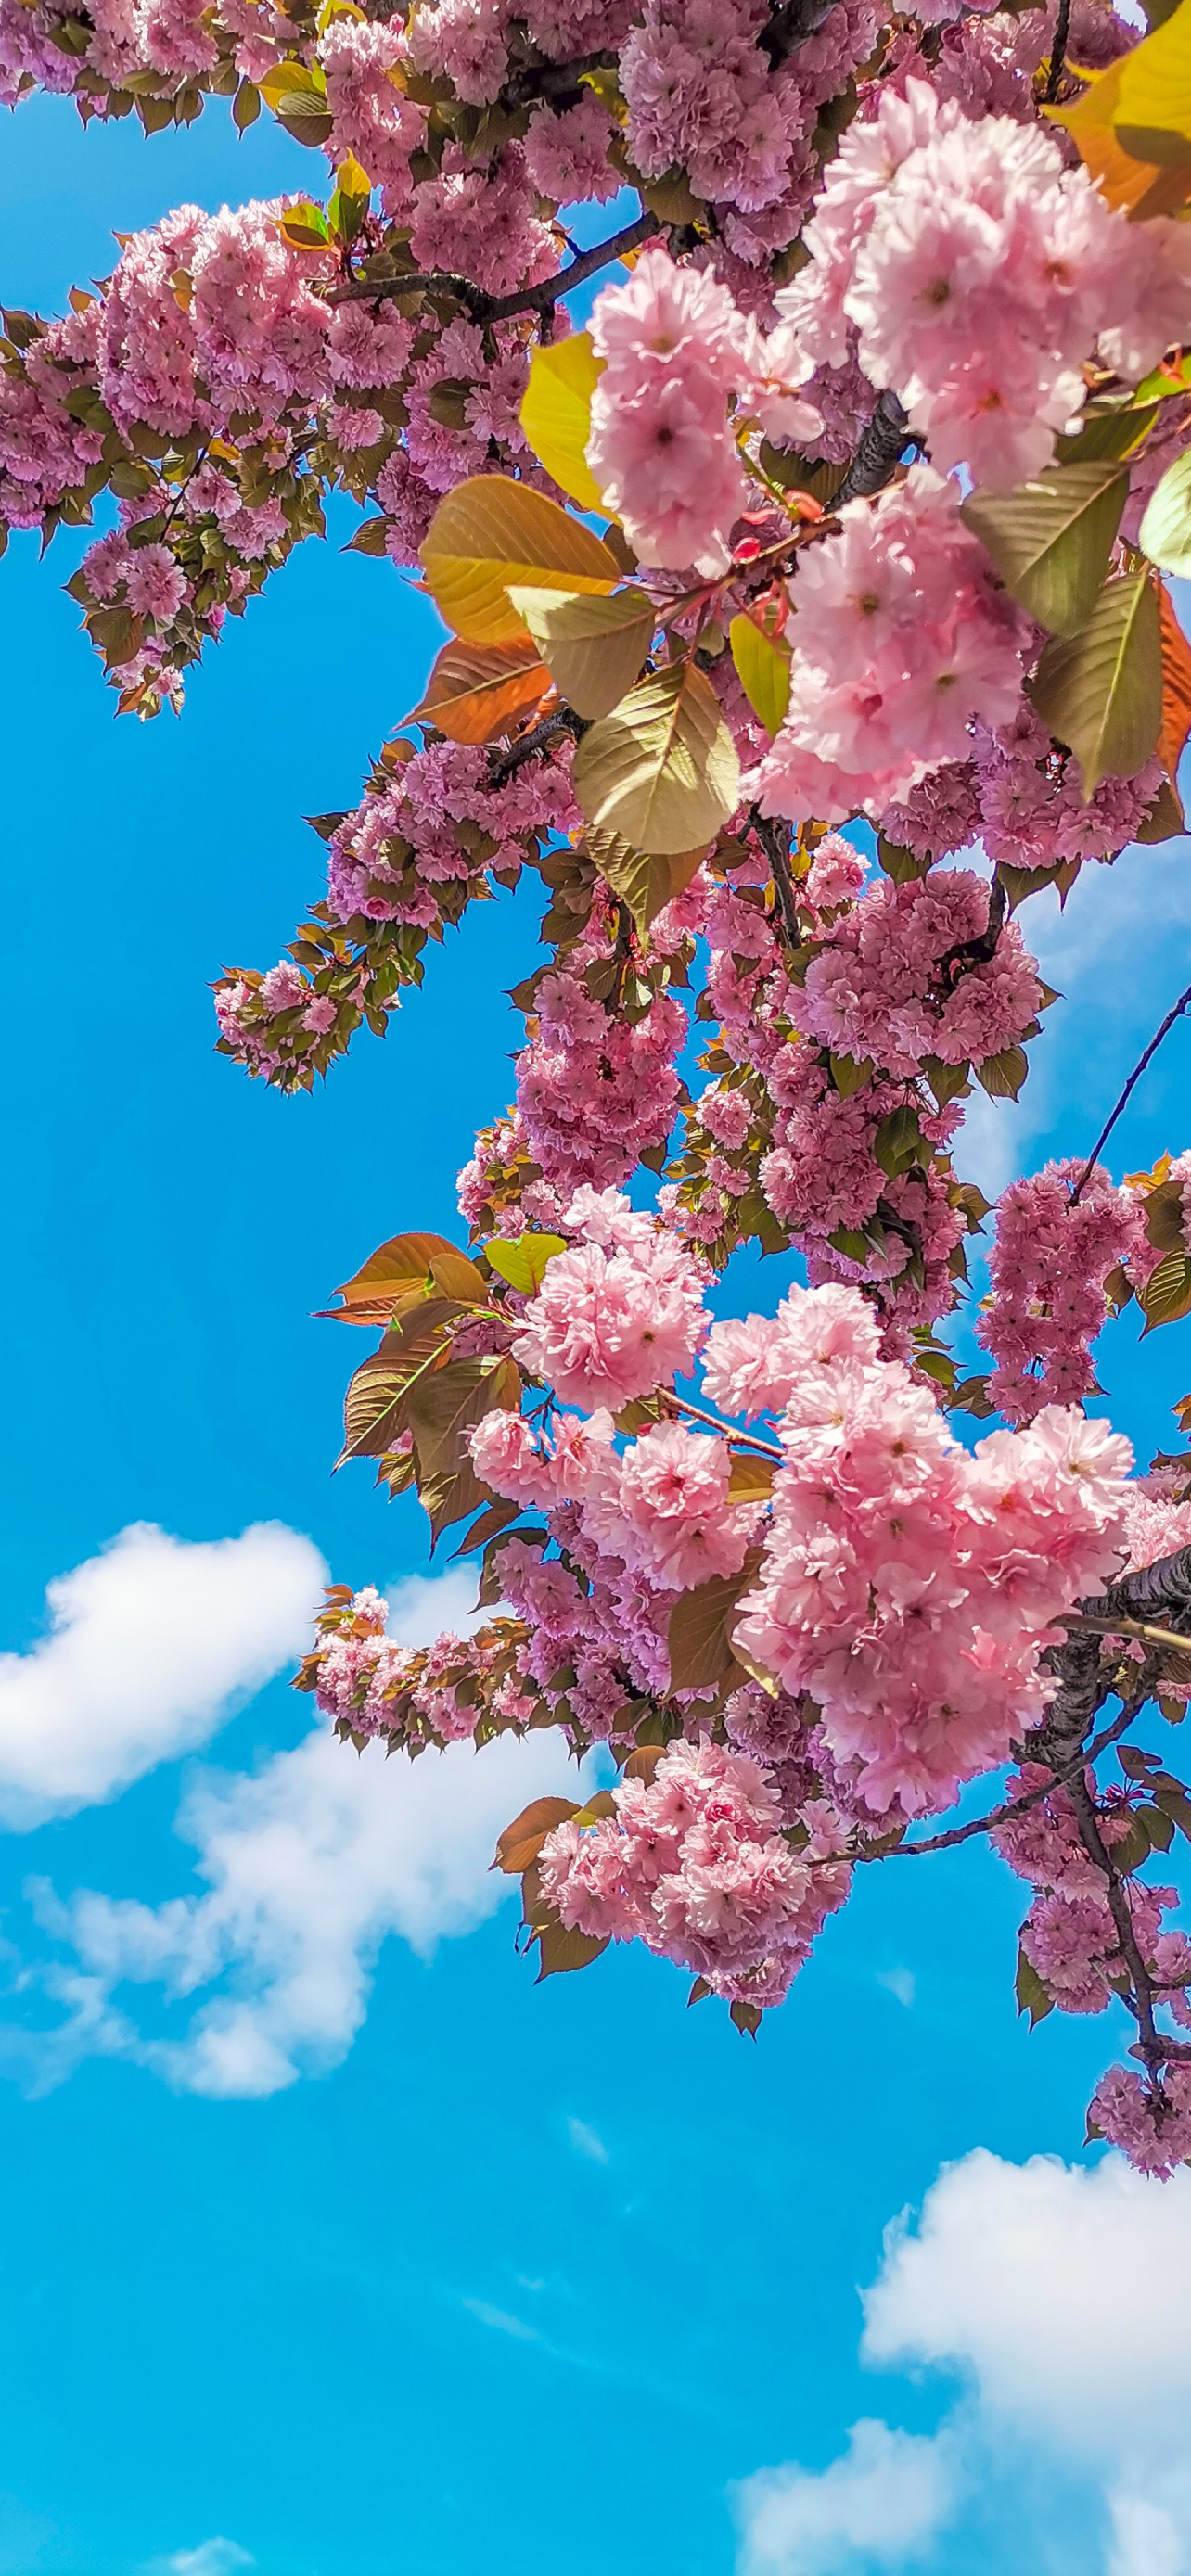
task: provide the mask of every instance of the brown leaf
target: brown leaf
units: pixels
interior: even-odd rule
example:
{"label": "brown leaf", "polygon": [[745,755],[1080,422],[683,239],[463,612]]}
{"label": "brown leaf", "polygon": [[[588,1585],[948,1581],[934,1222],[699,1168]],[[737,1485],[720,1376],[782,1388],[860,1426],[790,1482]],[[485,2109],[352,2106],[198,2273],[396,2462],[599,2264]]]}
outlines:
{"label": "brown leaf", "polygon": [[355,1371],[346,1390],[344,1413],[345,1439],[337,1467],[356,1457],[383,1458],[395,1446],[399,1433],[406,1427],[405,1404],[416,1376],[443,1346],[444,1329],[460,1310],[454,1303],[441,1299],[423,1300],[399,1328],[387,1332],[378,1350]]}
{"label": "brown leaf", "polygon": [[1170,780],[1176,781],[1179,761],[1191,730],[1191,649],[1177,617],[1165,583],[1159,583],[1159,604],[1162,687],[1162,715],[1158,746],[1158,754]]}
{"label": "brown leaf", "polygon": [[[358,1272],[334,1292],[344,1300],[342,1310],[329,1310],[341,1320],[374,1328],[387,1323],[397,1304],[419,1283],[428,1283],[432,1276],[434,1262],[450,1256],[456,1263],[465,1263],[473,1274],[481,1301],[485,1293],[482,1276],[450,1240],[434,1233],[410,1232],[391,1238],[373,1253]],[[436,1284],[444,1286],[441,1273]]]}
{"label": "brown leaf", "polygon": [[515,719],[537,705],[552,682],[531,638],[523,637],[506,644],[478,645],[453,639],[438,653],[424,696],[407,720],[430,724],[453,741],[481,745],[497,738]]}
{"label": "brown leaf", "polygon": [[733,1676],[742,1677],[744,1669],[733,1654],[731,1636],[740,1599],[752,1583],[760,1563],[761,1549],[751,1549],[739,1574],[715,1577],[680,1595],[672,1610],[669,1627],[671,1690],[733,1687]]}
{"label": "brown leaf", "polygon": [[508,1874],[522,1875],[536,1859],[547,1834],[559,1823],[577,1813],[575,1801],[546,1796],[532,1801],[498,1837],[493,1866]]}

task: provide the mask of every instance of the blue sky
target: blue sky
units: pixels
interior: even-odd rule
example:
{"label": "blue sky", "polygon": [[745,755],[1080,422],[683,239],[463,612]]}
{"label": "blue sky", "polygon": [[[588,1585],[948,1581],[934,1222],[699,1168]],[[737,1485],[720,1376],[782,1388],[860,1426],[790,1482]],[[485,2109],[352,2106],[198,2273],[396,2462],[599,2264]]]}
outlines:
{"label": "blue sky", "polygon": [[[459,1607],[459,1578],[428,1594],[421,1516],[330,1469],[353,1342],[313,1314],[380,1238],[406,1224],[453,1228],[453,1177],[477,1125],[503,1106],[519,1024],[500,996],[528,965],[534,901],[480,907],[380,1044],[366,1040],[316,1100],[280,1101],[214,1055],[208,983],[222,965],[271,963],[320,880],[320,846],[298,818],[351,802],[370,753],[417,696],[433,639],[431,611],[382,564],[308,546],[192,680],[182,721],[120,722],[62,587],[80,546],[22,538],[0,569],[9,986],[4,1554],[0,1720],[42,1747],[40,1788],[0,1761],[0,2159],[0,2576],[234,2576],[663,2576],[831,2576],[902,2565],[1177,2576],[1191,2563],[1191,2503],[1178,2482],[1177,2408],[1191,2392],[1188,2193],[1134,2185],[1081,2146],[1083,2103],[1111,2045],[1104,2024],[1052,2020],[1030,2041],[1012,2012],[1017,1885],[983,1852],[871,1872],[756,2048],[647,1958],[610,1952],[591,1974],[535,1991],[485,1863],[496,1827],[559,1768],[549,1749],[401,1768],[325,1746],[284,1681],[319,1575],[391,1584],[411,1636]],[[1047,974],[1072,998],[1050,1016],[1020,1110],[981,1110],[967,1167],[995,1186],[1021,1161],[1086,1148],[1138,1048],[1190,972],[1191,875],[1183,842],[1086,874],[1067,911],[1026,916]],[[111,267],[113,229],[310,180],[311,161],[265,120],[240,142],[220,104],[182,137],[80,127],[65,102],[39,102],[3,125],[3,301],[58,310],[68,286]],[[1144,1457],[1173,1437],[1168,1406],[1191,1382],[1185,1335],[1138,1343],[1127,1320],[1107,1336],[1103,1380]],[[1191,1038],[1172,1038],[1117,1141],[1117,1172],[1181,1147]],[[77,1568],[67,1646],[45,1656],[46,1585]],[[785,1275],[772,1264],[741,1282],[740,1299],[773,1304]],[[1082,2309],[1081,2281],[1119,2281],[1119,2312]],[[927,2202],[917,2235],[883,2243],[897,2212]],[[1137,2407],[1103,2407],[1123,2354]],[[118,1534],[151,1523],[181,1545],[133,1538],[92,1566]],[[260,1522],[281,1534],[209,1555]]]}

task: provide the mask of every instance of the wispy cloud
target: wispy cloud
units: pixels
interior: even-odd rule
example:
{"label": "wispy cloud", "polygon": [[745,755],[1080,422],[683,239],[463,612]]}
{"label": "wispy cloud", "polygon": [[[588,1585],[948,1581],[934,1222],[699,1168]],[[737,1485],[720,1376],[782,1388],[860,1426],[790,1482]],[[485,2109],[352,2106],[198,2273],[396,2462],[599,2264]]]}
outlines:
{"label": "wispy cloud", "polygon": [[607,2165],[610,2160],[608,2148],[596,2130],[579,2118],[570,2117],[567,2122],[567,2129],[570,2142],[578,2154],[599,2165]]}

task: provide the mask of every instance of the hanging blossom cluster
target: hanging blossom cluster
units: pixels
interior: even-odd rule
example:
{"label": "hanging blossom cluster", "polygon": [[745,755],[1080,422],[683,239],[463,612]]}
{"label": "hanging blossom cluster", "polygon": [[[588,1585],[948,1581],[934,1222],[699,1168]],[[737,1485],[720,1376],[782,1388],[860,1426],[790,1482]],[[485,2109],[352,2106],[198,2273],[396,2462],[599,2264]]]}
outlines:
{"label": "hanging blossom cluster", "polygon": [[[575,1745],[634,1743],[647,1709],[663,1715],[669,1749],[635,1753],[621,1786],[538,1837],[535,1891],[562,1928],[594,1942],[638,1938],[731,2002],[759,2010],[780,2000],[873,1841],[950,1804],[962,1784],[1000,1766],[1016,1738],[1043,1725],[1058,1684],[1045,1661],[1072,1601],[1114,1577],[1124,1561],[1129,1445],[1071,1408],[1051,1407],[1029,1431],[994,1433],[969,1454],[949,1437],[927,1390],[881,1354],[872,1310],[850,1289],[791,1290],[774,1317],[708,1324],[699,1263],[615,1192],[582,1189],[564,1213],[571,1243],[551,1256],[536,1294],[509,1300],[508,1348],[530,1380],[551,1388],[548,1418],[497,1404],[468,1435],[482,1487],[542,1523],[492,1540],[493,1574],[506,1606],[472,1640],[444,1637],[429,1651],[393,1646],[376,1595],[337,1596],[304,1679],[342,1732],[417,1748],[555,1721]],[[1076,1914],[1068,1953],[1044,1909],[1030,1918],[1039,1971],[1099,2009],[1115,1965],[1099,1913]],[[719,1687],[677,1672],[683,1599],[726,1579],[735,1659]],[[618,1435],[615,1415],[693,1374],[702,1356],[701,1412],[670,1411]],[[730,1419],[773,1424],[770,1471],[736,1491],[746,1437],[716,1432],[708,1404]],[[1166,1894],[1144,1890],[1138,1915],[1157,1939]],[[1096,1874],[1088,1862],[1070,1887],[1081,1900]],[[1021,1823],[1038,1841],[1044,1825],[1032,1806]],[[1079,1925],[1087,1931],[1080,1987],[1075,1969]]]}
{"label": "hanging blossom cluster", "polygon": [[380,1017],[395,1004],[400,986],[419,980],[423,946],[460,921],[469,904],[486,893],[492,877],[507,888],[575,816],[565,752],[540,759],[502,780],[483,748],[433,740],[417,750],[407,736],[388,744],[359,807],[347,816],[321,818],[329,839],[328,894],[287,955],[265,973],[248,969],[223,977],[215,988],[221,1050],[280,1088],[305,1087],[343,1052],[362,1016]]}
{"label": "hanging blossom cluster", "polygon": [[[1091,1836],[1109,1858],[1119,1854],[1132,1829],[1133,1805],[1127,1786],[1095,1811],[1095,1780],[1084,1779],[1075,1793],[1056,1784],[1051,1772],[1028,1762],[1009,1777],[1009,1796],[1020,1808],[992,1837],[1002,1856],[1036,1891],[1021,1930],[1021,1952],[1042,1982],[1049,2000],[1067,2013],[1100,2013],[1109,2004],[1113,1985],[1129,1979],[1132,1965],[1122,1949],[1122,1931],[1107,1900],[1105,1871],[1088,1848],[1087,1818],[1091,1816]],[[1179,2039],[1177,2026],[1191,2030],[1191,1942],[1184,1933],[1163,1929],[1163,1918],[1179,1902],[1175,1888],[1132,1881],[1122,1899],[1131,1938],[1143,1958],[1156,2005],[1166,2007],[1175,2022],[1167,2061],[1157,2079],[1120,2066],[1109,2069],[1093,2093],[1089,2114],[1091,2130],[1121,2149],[1141,2170],[1165,2176],[1191,2156],[1191,2050]],[[1078,1795],[1086,1827],[1081,1833],[1074,1796]],[[1035,1802],[1019,1812],[1027,1796]]]}
{"label": "hanging blossom cluster", "polygon": [[990,1400],[1012,1423],[1026,1423],[1051,1402],[1074,1403],[1098,1392],[1091,1349],[1109,1310],[1105,1281],[1145,1240],[1137,1199],[1117,1188],[1100,1165],[1086,1171],[1074,1162],[1048,1163],[1040,1172],[1009,1184],[998,1203],[996,1240],[989,1261],[990,1291],[976,1324],[977,1338],[996,1363],[989,1387]]}

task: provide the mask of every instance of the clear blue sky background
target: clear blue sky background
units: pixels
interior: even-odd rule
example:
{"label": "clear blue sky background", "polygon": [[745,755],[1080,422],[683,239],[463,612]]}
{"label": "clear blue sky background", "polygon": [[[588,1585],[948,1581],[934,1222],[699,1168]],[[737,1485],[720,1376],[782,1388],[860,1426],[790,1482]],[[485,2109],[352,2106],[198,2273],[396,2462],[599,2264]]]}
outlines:
{"label": "clear blue sky background", "polygon": [[[537,1990],[514,1954],[511,1908],[423,1960],[397,1939],[383,1947],[365,2027],[339,2069],[260,2102],[196,2099],[137,2066],[93,2057],[48,2093],[0,2082],[0,2570],[121,2576],[225,2534],[274,2576],[729,2576],[735,2549],[728,2488],[764,2463],[830,2461],[857,2413],[929,2430],[947,2392],[859,2368],[857,2286],[874,2278],[888,2219],[977,2144],[1017,2161],[1040,2148],[1079,2161],[1085,2096],[1109,2051],[1104,2025],[1052,2020],[1031,2041],[1015,2021],[1011,1988],[1018,1887],[976,1849],[940,1863],[869,1872],[786,2009],[751,2047],[715,2011],[685,2012],[683,1979],[639,1956],[610,1953],[592,1974]],[[320,880],[321,847],[298,818],[352,802],[368,756],[416,697],[432,641],[432,613],[383,564],[308,546],[192,680],[183,721],[119,722],[62,584],[81,549],[66,538],[44,563],[25,537],[0,568],[6,955],[5,1545],[0,1561],[0,1643],[25,1649],[44,1626],[44,1585],[138,1519],[199,1540],[272,1517],[311,1534],[338,1578],[390,1582],[425,1562],[419,1513],[376,1497],[364,1471],[329,1477],[351,1344],[312,1313],[377,1241],[404,1224],[453,1228],[453,1177],[477,1125],[503,1106],[518,1024],[500,995],[527,968],[534,902],[480,908],[380,1044],[366,1040],[316,1099],[284,1103],[213,1055],[208,979],[224,964],[272,962]],[[41,102],[0,125],[0,298],[55,312],[69,287],[112,266],[112,238],[188,198],[212,207],[310,180],[311,161],[265,120],[241,143],[220,103],[183,137],[80,127],[65,102]],[[1030,914],[1050,977],[1080,1002],[1051,1014],[1027,1108],[981,1121],[976,1169],[1087,1146],[1132,1057],[1189,972],[1186,844],[1081,881],[1065,924]],[[54,2018],[22,1967],[45,1950],[22,1891],[29,1872],[158,1903],[195,1885],[173,1823],[187,1766],[166,1765],[115,1802],[0,1844],[13,2024]],[[1140,1354],[1129,1322],[1107,1344],[1114,1416],[1149,1456],[1191,1374],[1185,1336],[1163,1333]],[[1175,1037],[1117,1145],[1116,1171],[1182,1146],[1189,1043]],[[304,1734],[310,1712],[277,1682],[225,1730],[217,1760],[243,1771]],[[972,2528],[943,2554],[947,2568],[1016,2563]],[[1071,2506],[1072,2565],[1095,2521],[1088,2499]],[[784,1281],[774,1264],[740,1294],[772,1304]],[[402,1771],[375,1762],[376,1799],[401,1800]]]}

